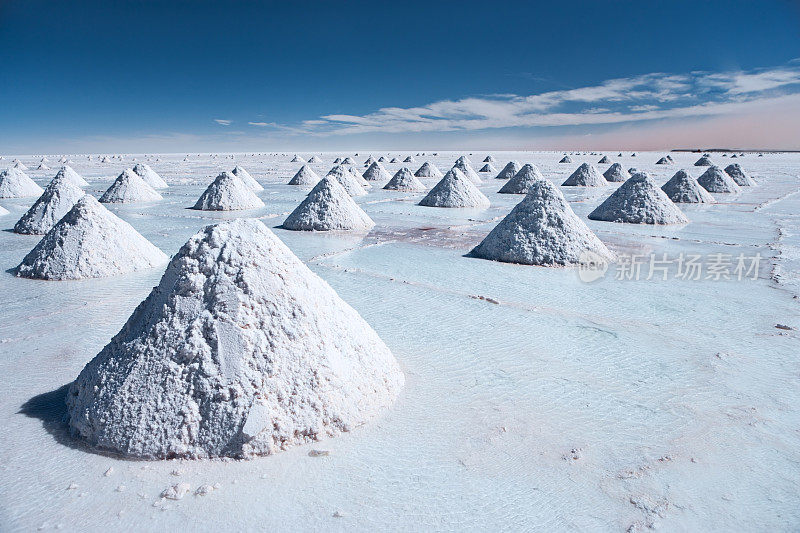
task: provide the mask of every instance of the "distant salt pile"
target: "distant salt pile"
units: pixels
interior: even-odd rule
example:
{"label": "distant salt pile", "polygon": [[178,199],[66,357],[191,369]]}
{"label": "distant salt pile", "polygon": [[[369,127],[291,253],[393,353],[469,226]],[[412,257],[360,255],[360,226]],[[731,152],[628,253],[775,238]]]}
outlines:
{"label": "distant salt pile", "polygon": [[123,274],[154,267],[166,262],[169,258],[127,223],[109,211],[90,195],[84,195],[46,234],[34,248],[25,257],[17,268],[16,275],[21,277],[51,280],[67,280],[104,277]]}
{"label": "distant salt pile", "polygon": [[391,176],[387,170],[383,166],[380,162],[373,161],[364,173],[363,178],[368,181],[386,181],[391,179]]}
{"label": "distant salt pile", "polygon": [[724,169],[727,174],[736,182],[736,184],[742,187],[754,186],[756,183],[752,178],[745,173],[741,166],[737,162],[729,165]]}
{"label": "distant salt pile", "polygon": [[561,163],[571,163],[574,161],[567,155],[566,155],[558,162]]}
{"label": "distant salt pile", "polygon": [[317,164],[321,163],[323,162],[321,158],[316,155],[313,155],[312,157],[308,159],[308,163]]}
{"label": "distant salt pile", "polygon": [[231,173],[242,179],[247,186],[252,190],[256,192],[263,191],[264,187],[253,178],[249,173],[249,172],[240,166],[236,165],[232,170]]}
{"label": "distant salt pile", "polygon": [[583,163],[561,184],[564,186],[580,186],[593,187],[604,186],[608,183],[605,179],[594,166],[588,163]]}
{"label": "distant salt pile", "polygon": [[587,251],[608,261],[614,261],[614,255],[597,237],[573,211],[558,188],[548,181],[541,179],[533,182],[528,193],[469,255],[502,262],[547,266],[566,266],[580,263]]}
{"label": "distant salt pile", "polygon": [[49,167],[43,163],[40,163],[36,169],[37,170],[41,171],[44,170],[50,170],[50,167]]}
{"label": "distant salt pile", "polygon": [[343,165],[354,165],[355,163],[355,162],[352,158],[352,157],[347,156],[342,162]]}
{"label": "distant salt pile", "polygon": [[476,184],[481,184],[482,180],[472,167],[469,162],[470,161],[463,156],[457,160],[453,168],[456,168],[461,171],[461,173],[471,181]]}
{"label": "distant salt pile", "polygon": [[516,161],[511,161],[497,174],[496,179],[508,179],[512,178],[519,172],[520,168],[520,164]]}
{"label": "distant salt pile", "polygon": [[161,200],[162,196],[154,189],[149,185],[137,174],[130,169],[126,169],[119,175],[115,181],[100,198],[100,203],[122,203],[151,202]]}
{"label": "distant salt pile", "polygon": [[665,192],[658,187],[651,177],[644,173],[637,173],[627,180],[602,203],[588,215],[588,219],[595,220],[641,224],[678,224],[687,223],[688,219],[670,199]]}
{"label": "distant salt pile", "polygon": [[237,220],[205,228],[191,238],[171,261],[159,285],[142,302],[112,341],[86,366],[69,389],[66,401],[70,429],[91,445],[127,456],[148,459],[226,457],[246,458],[270,454],[355,429],[390,407],[404,384],[404,377],[393,355],[371,327],[329,285],[311,271],[259,220]]}
{"label": "distant salt pile", "polygon": [[427,161],[425,161],[415,173],[415,177],[420,177],[441,178],[443,175],[435,165]]}
{"label": "distant salt pile", "polygon": [[320,181],[320,177],[307,165],[303,165],[288,183],[289,185],[308,186],[314,186]]}
{"label": "distant salt pile", "polygon": [[74,185],[80,187],[85,187],[89,185],[89,183],[73,169],[68,165],[63,165],[57,174],[57,176],[63,175],[65,179]]}
{"label": "distant salt pile", "polygon": [[290,162],[295,163],[305,163],[305,160],[301,157],[298,155],[296,153]]}
{"label": "distant salt pile", "polygon": [[40,196],[44,190],[40,187],[21,170],[14,168],[10,168],[0,172],[0,198],[18,198]]}
{"label": "distant salt pile", "polygon": [[133,172],[140,176],[148,185],[154,189],[161,189],[168,188],[168,184],[148,165],[143,163],[137,163],[133,168]]}
{"label": "distant salt pile", "polygon": [[433,188],[420,202],[419,205],[433,207],[460,208],[472,207],[483,208],[490,206],[489,199],[479,191],[472,181],[463,174],[455,165]]}
{"label": "distant salt pile", "polygon": [[526,164],[497,192],[505,194],[527,194],[535,182],[545,179],[538,168],[532,164]]}
{"label": "distant salt pile", "polygon": [[491,163],[495,162],[495,158],[491,155],[487,155],[486,158],[484,158],[483,162],[486,163]]}
{"label": "distant salt pile", "polygon": [[598,164],[607,164],[611,163],[611,159],[606,156],[603,156],[598,162]]}
{"label": "distant salt pile", "polygon": [[708,155],[703,155],[702,157],[697,160],[694,164],[694,166],[711,166],[714,164],[713,163]]}
{"label": "distant salt pile", "polygon": [[637,157],[637,154],[636,153],[632,153],[631,156],[632,157]]}
{"label": "distant salt pile", "polygon": [[664,184],[661,188],[674,203],[715,203],[713,196],[707,191],[693,178],[684,170],[680,170],[668,181]]}
{"label": "distant salt pile", "polygon": [[299,206],[288,216],[283,225],[287,229],[301,231],[321,231],[342,230],[367,231],[373,227],[374,223],[371,219],[351,197],[334,176],[325,176],[311,191]]}
{"label": "distant salt pile", "polygon": [[720,167],[713,165],[708,168],[698,179],[698,183],[708,191],[714,193],[737,193],[741,191],[739,185],[724,171]]}
{"label": "distant salt pile", "polygon": [[226,211],[254,209],[264,207],[264,203],[244,182],[240,177],[228,172],[221,172],[201,195],[192,209],[212,211]]}
{"label": "distant salt pile", "polygon": [[456,164],[464,164],[471,165],[471,161],[467,156],[463,155],[456,160]]}
{"label": "distant salt pile", "polygon": [[387,190],[408,191],[421,191],[427,189],[411,172],[408,168],[404,167],[395,173],[395,174],[387,185],[383,188]]}
{"label": "distant salt pile", "polygon": [[[350,196],[362,196],[367,194],[362,184],[348,169],[341,165],[336,165],[328,172],[327,176],[332,177],[338,181],[344,188]],[[361,181],[364,181],[362,177]]]}
{"label": "distant salt pile", "polygon": [[389,162],[390,163],[397,163],[399,162],[398,159],[393,157]]}
{"label": "distant salt pile", "polygon": [[376,161],[371,154],[367,159],[364,164],[365,167],[369,167],[371,165],[376,162]]}
{"label": "distant salt pile", "polygon": [[658,165],[666,165],[671,164],[671,161],[669,160],[665,157],[661,157],[656,163]]}
{"label": "distant salt pile", "polygon": [[14,227],[14,232],[21,234],[27,234],[42,235],[46,233],[85,195],[84,190],[70,182],[62,171],[46,187],[43,193],[23,216],[19,220]]}
{"label": "distant salt pile", "polygon": [[477,172],[482,173],[487,173],[489,174],[497,172],[496,168],[490,163],[487,163]]}
{"label": "distant salt pile", "polygon": [[343,160],[339,157],[336,157],[333,162],[335,164],[340,164],[342,161]]}
{"label": "distant salt pile", "polygon": [[12,167],[24,172],[30,169],[25,165],[25,164],[20,161],[17,160],[14,165],[15,166]]}
{"label": "distant salt pile", "polygon": [[403,162],[408,163],[412,163],[416,162],[416,161],[413,156],[408,155],[403,161]]}
{"label": "distant salt pile", "polygon": [[670,163],[674,163],[674,161],[671,155],[669,153],[667,156],[666,154],[666,158]]}
{"label": "distant salt pile", "polygon": [[386,157],[382,156],[380,158],[379,156],[378,162],[379,162],[383,163],[387,161]]}
{"label": "distant salt pile", "polygon": [[631,175],[632,175],[640,171],[635,167],[631,167],[626,171]]}
{"label": "distant salt pile", "polygon": [[620,163],[614,163],[603,173],[603,177],[609,182],[623,182],[629,178],[630,174],[624,169]]}

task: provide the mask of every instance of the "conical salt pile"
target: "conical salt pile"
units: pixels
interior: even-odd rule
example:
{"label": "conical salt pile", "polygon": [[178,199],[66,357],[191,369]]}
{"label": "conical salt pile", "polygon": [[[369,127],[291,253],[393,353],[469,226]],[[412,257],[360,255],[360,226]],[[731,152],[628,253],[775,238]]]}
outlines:
{"label": "conical salt pile", "polygon": [[456,164],[462,164],[471,165],[471,161],[470,160],[467,156],[463,155],[456,160]]}
{"label": "conical salt pile", "polygon": [[342,162],[343,165],[354,165],[355,163],[355,162],[352,158],[348,156]]}
{"label": "conical salt pile", "polygon": [[302,231],[319,231],[344,230],[367,231],[373,227],[374,223],[371,219],[351,197],[334,176],[325,176],[311,191],[298,207],[288,216],[283,225],[286,229]]}
{"label": "conical salt pile", "polygon": [[73,206],[79,200],[85,195],[84,190],[70,182],[63,173],[59,173],[46,188],[43,193],[31,207],[19,220],[14,227],[14,232],[22,234],[30,234],[41,235],[47,233]]}
{"label": "conical salt pile", "polygon": [[13,168],[15,168],[23,172],[29,170],[29,169],[25,164],[20,161],[17,160],[15,163]]}
{"label": "conical salt pile", "polygon": [[333,162],[335,164],[340,164],[342,161],[343,160],[339,157],[336,157]]}
{"label": "conical salt pile", "polygon": [[67,179],[66,180],[76,186],[80,187],[84,187],[89,185],[89,183],[73,169],[68,165],[63,165],[55,177],[62,176]]}
{"label": "conical salt pile", "polygon": [[713,196],[707,191],[693,178],[684,170],[680,170],[667,182],[661,188],[674,203],[715,203]]}
{"label": "conical salt pile", "polygon": [[238,177],[242,179],[247,186],[252,190],[256,192],[263,191],[264,187],[259,183],[244,169],[240,166],[236,165],[231,172]]}
{"label": "conical salt pile", "polygon": [[671,164],[671,161],[669,160],[665,157],[661,157],[656,163],[658,165],[666,165]]}
{"label": "conical salt pile", "polygon": [[421,191],[427,189],[411,172],[408,168],[404,167],[397,171],[390,181],[383,188],[387,190],[408,191]]}
{"label": "conical salt pile", "polygon": [[471,207],[484,208],[490,205],[489,199],[479,191],[472,181],[467,178],[455,165],[433,188],[418,204],[424,206],[454,208]]}
{"label": "conical salt pile", "polygon": [[631,175],[624,169],[620,163],[614,163],[603,173],[603,177],[609,182],[623,182],[627,180]]}
{"label": "conical salt pile", "polygon": [[420,166],[420,167],[415,173],[415,177],[422,177],[441,178],[443,175],[435,165],[427,161]]}
{"label": "conical salt pile", "polygon": [[408,156],[402,161],[406,163],[411,163],[416,162],[416,161],[413,156]]}
{"label": "conical salt pile", "polygon": [[399,162],[398,159],[393,157],[389,162],[390,163],[397,163]]}
{"label": "conical salt pile", "polygon": [[705,155],[700,158],[694,163],[694,166],[712,166],[713,164],[709,156]]}
{"label": "conical salt pile", "polygon": [[564,186],[582,186],[591,187],[604,186],[608,183],[605,179],[594,166],[588,163],[583,163],[561,184]]}
{"label": "conical salt pile", "polygon": [[669,153],[666,157],[666,158],[670,163],[674,163],[674,161],[671,155]]}
{"label": "conical salt pile", "polygon": [[100,203],[124,203],[149,202],[161,200],[162,196],[150,186],[137,174],[129,169],[125,169],[118,177],[115,181],[100,198]]}
{"label": "conical salt pile", "polygon": [[745,187],[749,186],[753,186],[756,184],[754,180],[744,172],[741,166],[737,162],[729,165],[724,169],[727,174],[735,181],[737,185]]}
{"label": "conical salt pile", "polygon": [[137,163],[133,168],[133,172],[140,176],[148,185],[154,189],[161,189],[168,188],[168,184],[148,165],[143,163]]}
{"label": "conical salt pile", "polygon": [[219,211],[244,210],[264,207],[264,203],[244,182],[240,177],[228,172],[221,172],[201,195],[192,209],[198,210]]}
{"label": "conical salt pile", "polygon": [[534,183],[544,179],[539,169],[534,165],[530,164],[526,164],[497,192],[505,194],[527,194]]}
{"label": "conical salt pile", "polygon": [[603,156],[598,162],[598,164],[607,164],[611,163],[611,159],[606,156]]}
{"label": "conical salt pile", "polygon": [[571,163],[573,162],[571,158],[567,155],[566,155],[558,162],[561,163]]}
{"label": "conical salt pile", "polygon": [[473,256],[498,261],[531,265],[558,266],[578,264],[587,251],[609,261],[614,261],[614,255],[597,237],[573,211],[558,188],[548,181],[541,179],[531,184],[530,190],[525,197],[489,234],[483,241],[469,253]]}
{"label": "conical salt pile", "polygon": [[317,164],[321,163],[323,162],[321,158],[316,155],[315,155],[308,159],[308,163]]}
{"label": "conical salt pile", "polygon": [[736,193],[741,191],[740,187],[736,183],[731,176],[730,176],[718,166],[714,165],[708,168],[697,180],[700,185],[704,187],[708,191],[714,193]]}
{"label": "conical salt pile", "polygon": [[487,155],[486,158],[484,158],[483,162],[486,163],[490,163],[495,162],[495,158],[491,155]]}
{"label": "conical salt pile", "polygon": [[[367,194],[362,184],[348,169],[341,165],[336,165],[328,172],[327,176],[333,177],[335,179],[343,186],[350,196],[362,196]],[[362,177],[361,181],[364,181]]]}
{"label": "conical salt pile", "polygon": [[636,173],[625,182],[601,204],[588,215],[588,219],[615,222],[620,222],[642,224],[676,224],[687,223],[688,219],[681,211],[646,173]]}
{"label": "conical salt pile", "polygon": [[307,165],[303,165],[288,183],[289,185],[310,186],[314,186],[320,181],[320,177]]}
{"label": "conical salt pile", "polygon": [[385,181],[391,179],[391,176],[381,163],[376,161],[373,161],[364,173],[363,178],[368,181]]}
{"label": "conical salt pile", "polygon": [[511,161],[497,174],[496,179],[508,179],[512,178],[519,172],[520,168],[520,164],[516,161]]}
{"label": "conical salt pile", "polygon": [[65,280],[104,277],[128,273],[154,267],[166,262],[169,258],[127,223],[109,211],[90,195],[84,195],[46,234],[34,248],[25,257],[17,268],[16,274],[21,277],[52,280]]}
{"label": "conical salt pile", "polygon": [[44,190],[40,187],[21,170],[14,168],[10,168],[0,172],[0,198],[18,198],[40,196]]}
{"label": "conical salt pile", "polygon": [[304,159],[296,154],[295,154],[293,158],[290,162],[295,163],[299,162],[301,163],[305,163]]}
{"label": "conical salt pile", "polygon": [[374,159],[372,155],[370,155],[367,159],[364,164],[365,167],[368,167],[373,164],[376,160]]}
{"label": "conical salt pile", "polygon": [[69,428],[91,445],[127,456],[147,459],[225,457],[245,458],[275,453],[295,445],[309,443],[357,428],[390,407],[404,384],[404,377],[393,355],[371,327],[330,286],[305,266],[263,223],[255,220],[237,220],[205,228],[191,238],[171,261],[157,288],[140,304],[118,334],[83,370],[70,388],[66,398]]}
{"label": "conical salt pile", "polygon": [[380,158],[379,156],[378,162],[384,163],[385,161],[386,163],[386,157],[382,156]]}
{"label": "conical salt pile", "polygon": [[475,184],[481,184],[482,180],[481,179],[471,166],[469,161],[463,156],[457,160],[453,168],[460,170],[462,174]]}
{"label": "conical salt pile", "polygon": [[496,168],[490,163],[487,163],[477,172],[482,173],[494,173],[496,172]]}

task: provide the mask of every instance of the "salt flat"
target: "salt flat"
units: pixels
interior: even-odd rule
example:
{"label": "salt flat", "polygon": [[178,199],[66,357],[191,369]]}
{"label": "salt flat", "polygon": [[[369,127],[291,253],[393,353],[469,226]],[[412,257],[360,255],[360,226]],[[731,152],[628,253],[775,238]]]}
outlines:
{"label": "salt flat", "polygon": [[[5,376],[0,406],[0,529],[137,530],[195,529],[404,530],[590,529],[615,531],[660,526],[668,530],[792,530],[800,520],[800,371],[798,331],[775,328],[777,324],[799,328],[800,262],[800,154],[749,154],[737,160],[760,184],[737,195],[716,195],[717,205],[679,205],[691,223],[677,226],[645,226],[592,221],[585,217],[619,186],[561,189],[575,212],[617,255],[664,256],[729,254],[762,257],[758,279],[646,279],[615,279],[615,265],[598,282],[582,282],[576,270],[512,265],[464,257],[523,196],[496,194],[505,181],[484,175],[479,189],[492,201],[489,209],[442,209],[415,205],[426,193],[384,191],[379,183],[356,201],[377,224],[369,234],[295,232],[277,228],[308,191],[286,184],[303,163],[290,163],[293,154],[150,155],[130,154],[122,161],[72,156],[70,165],[91,183],[86,190],[98,198],[124,169],[144,160],[170,184],[159,203],[107,205],[169,256],[204,225],[235,217],[258,217],[376,330],[401,364],[407,383],[396,404],[381,418],[340,437],[253,460],[129,461],[93,452],[70,438],[62,421],[64,388],[113,336],[161,277],[162,268],[111,278],[71,282],[47,282],[16,278],[8,273],[41,238],[9,232],[35,198],[0,200],[11,213],[0,217],[0,294],[0,375]],[[263,208],[235,213],[188,210],[216,175],[239,164],[263,185]],[[511,160],[538,165],[545,177],[559,186],[582,162],[596,163],[601,155],[570,155],[574,163],[558,164],[563,152],[493,152],[498,170]],[[706,168],[692,166],[699,154],[675,153],[676,165],[654,165],[663,153],[607,152],[612,161],[650,172],[660,186],[683,167],[696,179]],[[436,156],[416,156],[417,163],[384,164],[391,175],[404,165],[413,172],[427,159],[445,173],[463,152],[441,152]],[[324,163],[311,166],[322,177],[336,156],[352,155],[360,170],[370,152],[319,154]],[[188,483],[192,490],[179,501],[160,498],[162,491],[178,483]],[[26,172],[43,188],[55,174],[58,164],[51,170]],[[33,170],[40,157],[6,155],[5,164],[17,157]],[[208,495],[193,495],[197,486],[220,484]],[[476,171],[488,151],[469,154]],[[390,152],[401,161],[410,152]],[[429,189],[438,180],[420,178]],[[717,165],[729,161],[712,153]]]}

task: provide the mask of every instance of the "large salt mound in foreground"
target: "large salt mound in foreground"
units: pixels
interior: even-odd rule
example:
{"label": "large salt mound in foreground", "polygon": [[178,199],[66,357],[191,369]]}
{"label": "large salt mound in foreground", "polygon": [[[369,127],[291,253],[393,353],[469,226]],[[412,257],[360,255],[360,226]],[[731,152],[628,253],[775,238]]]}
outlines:
{"label": "large salt mound in foreground", "polygon": [[714,193],[736,193],[742,191],[733,178],[716,165],[712,165],[697,179],[698,183],[708,191]]}
{"label": "large salt mound in foreground", "polygon": [[408,191],[421,191],[427,189],[411,172],[408,168],[404,167],[397,171],[390,181],[383,188],[387,190]]}
{"label": "large salt mound in foreground", "polygon": [[314,186],[320,181],[320,177],[307,165],[303,165],[288,183],[289,185],[310,186]]}
{"label": "large salt mound in foreground", "polygon": [[161,200],[162,196],[154,189],[149,185],[137,174],[130,169],[126,169],[119,175],[115,181],[100,198],[100,203],[122,203],[151,202]]}
{"label": "large salt mound in foreground", "polygon": [[240,178],[252,191],[258,192],[264,190],[264,187],[259,183],[242,167],[237,165],[233,168],[234,169],[230,172]]}
{"label": "large salt mound in foreground", "polygon": [[104,277],[128,273],[154,267],[164,263],[168,260],[166,255],[142,236],[130,225],[109,211],[90,195],[84,195],[58,223],[50,229],[17,268],[16,274],[21,277],[54,280],[65,280]]}
{"label": "large salt mound in foreground", "polygon": [[22,171],[16,168],[11,168],[0,172],[0,198],[19,198],[39,196],[43,193],[43,189],[39,186]]}
{"label": "large salt mound in foreground", "polygon": [[688,219],[681,211],[646,173],[637,173],[627,180],[602,203],[588,215],[588,219],[595,220],[642,224],[676,224],[687,223]]}
{"label": "large salt mound in foreground", "polygon": [[206,228],[191,238],[173,258],[161,280],[108,345],[85,367],[69,390],[66,399],[70,429],[93,446],[135,458],[158,459],[178,457],[195,458],[227,456],[244,458],[272,453],[354,429],[390,407],[404,384],[404,377],[393,355],[368,323],[325,282],[307,268],[269,229],[256,220],[238,220]]}
{"label": "large salt mound in foreground", "polygon": [[373,161],[364,173],[362,177],[368,181],[386,181],[391,179],[391,176],[387,170],[383,166],[380,162]]}
{"label": "large salt mound in foreground", "polygon": [[609,182],[624,182],[631,176],[624,168],[620,163],[614,163],[603,173],[603,177]]}
{"label": "large salt mound in foreground", "polygon": [[727,166],[724,170],[734,181],[738,186],[743,187],[754,186],[756,183],[752,178],[745,173],[741,166],[737,163],[734,163]]}
{"label": "large salt mound in foreground", "polygon": [[563,182],[562,186],[579,186],[594,187],[607,185],[608,183],[605,179],[594,166],[588,163],[583,163]]}
{"label": "large salt mound in foreground", "polygon": [[80,187],[84,187],[89,185],[89,183],[73,169],[68,165],[63,165],[55,177],[64,176],[69,182],[76,186]]}
{"label": "large salt mound in foreground", "polygon": [[415,177],[424,177],[439,178],[443,177],[441,171],[433,164],[427,161],[425,161],[415,173]]}
{"label": "large salt mound in foreground", "polygon": [[496,179],[509,179],[514,177],[519,171],[521,167],[517,161],[511,161],[497,174]]}
{"label": "large salt mound in foreground", "polygon": [[143,163],[137,163],[133,168],[133,172],[140,176],[148,185],[154,189],[161,189],[168,188],[168,184],[148,165]]}
{"label": "large salt mound in foreground", "polygon": [[369,230],[374,226],[374,222],[356,203],[334,176],[326,176],[315,186],[297,208],[288,216],[283,225],[285,229],[305,231],[356,230]]}
{"label": "large salt mound in foreground", "polygon": [[498,192],[505,194],[527,194],[534,183],[544,179],[539,169],[535,165],[526,163]]}
{"label": "large salt mound in foreground", "polygon": [[483,208],[490,206],[490,201],[455,165],[431,190],[418,204],[422,206],[456,208],[474,207]]}
{"label": "large salt mound in foreground", "polygon": [[336,179],[344,188],[350,196],[362,196],[367,194],[363,185],[367,183],[363,178],[354,176],[347,168],[340,164],[341,165],[336,165],[328,172],[327,176]]}
{"label": "large salt mound in foreground", "polygon": [[33,234],[40,235],[44,234],[56,224],[62,217],[68,213],[75,203],[85,195],[84,191],[69,180],[63,172],[59,172],[46,188],[43,193],[31,207],[19,220],[14,227],[14,232],[22,234]]}
{"label": "large salt mound in foreground", "polygon": [[245,183],[240,177],[228,172],[222,172],[206,189],[192,208],[198,210],[221,211],[244,210],[264,207],[264,203]]}
{"label": "large salt mound in foreground", "polygon": [[591,252],[610,262],[615,257],[607,248],[573,211],[558,188],[548,181],[541,179],[531,184],[530,191],[469,255],[476,257],[505,262],[546,266],[578,264],[585,252]]}
{"label": "large salt mound in foreground", "polygon": [[673,202],[678,203],[715,203],[713,196],[706,190],[693,178],[684,170],[680,170],[668,181],[661,187],[662,189]]}

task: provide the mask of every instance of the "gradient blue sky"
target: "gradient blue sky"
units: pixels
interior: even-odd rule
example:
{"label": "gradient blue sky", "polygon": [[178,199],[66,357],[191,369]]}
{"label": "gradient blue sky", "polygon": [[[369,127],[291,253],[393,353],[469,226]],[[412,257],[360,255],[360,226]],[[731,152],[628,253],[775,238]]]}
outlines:
{"label": "gradient blue sky", "polygon": [[732,145],[800,149],[800,3],[792,1],[683,1],[435,2],[337,2],[73,1],[0,0],[0,152],[280,150],[459,148],[623,148],[634,149]]}

